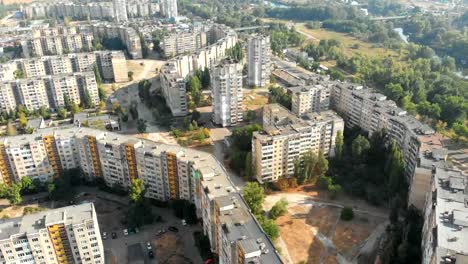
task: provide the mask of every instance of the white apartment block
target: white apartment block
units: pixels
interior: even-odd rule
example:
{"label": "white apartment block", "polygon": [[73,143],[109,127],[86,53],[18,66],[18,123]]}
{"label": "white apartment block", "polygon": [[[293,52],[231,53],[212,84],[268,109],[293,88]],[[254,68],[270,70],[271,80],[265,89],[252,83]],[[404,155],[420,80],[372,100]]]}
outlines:
{"label": "white apartment block", "polygon": [[273,245],[249,211],[247,206],[236,190],[222,164],[217,161],[215,157],[207,153],[172,145],[167,145],[133,137],[94,129],[73,127],[64,129],[45,129],[35,134],[10,137],[0,139],[0,175],[4,182],[17,182],[22,177],[29,177],[25,172],[17,177],[13,175],[16,164],[10,162],[10,148],[22,147],[37,144],[43,156],[40,160],[44,166],[48,165],[49,169],[44,174],[54,171],[54,176],[58,177],[61,169],[78,168],[88,180],[100,178],[109,186],[118,184],[128,188],[132,179],[142,179],[148,186],[147,197],[163,201],[178,199],[185,199],[195,204],[198,216],[202,219],[203,232],[210,238],[211,250],[222,257],[221,263],[248,263],[252,262],[275,264],[283,263]]}
{"label": "white apartment block", "polygon": [[330,109],[330,96],[331,90],[329,87],[318,84],[307,86],[301,86],[291,87],[286,90],[291,94],[292,100],[292,107],[291,111],[296,115],[301,116],[310,112],[320,112],[325,111]]}
{"label": "white apartment block", "polygon": [[298,117],[290,112],[285,108],[277,104],[270,104],[263,107],[263,131],[254,132],[252,140],[252,152],[255,175],[260,183],[276,181],[282,177],[289,177],[293,175],[294,171],[294,161],[299,158],[304,154],[311,151],[317,154],[322,151],[326,156],[334,156],[335,141],[337,133],[344,130],[344,123],[342,118],[332,111],[325,111],[318,113],[309,113],[301,117]]}
{"label": "white apartment block", "polygon": [[247,57],[248,73],[248,77],[247,81],[249,86],[263,87],[267,85],[270,81],[271,67],[271,55],[270,40],[269,36],[256,35],[248,39],[247,48]]}
{"label": "white apartment block", "polygon": [[164,36],[161,44],[165,57],[169,58],[175,56],[185,54],[190,54],[194,52],[207,45],[207,37],[205,32],[198,30],[190,30],[186,31],[177,29]]}
{"label": "white apartment block", "polygon": [[128,21],[127,12],[126,6],[127,8],[126,0],[113,0],[112,3],[113,3],[115,18],[116,22],[124,22]]}
{"label": "white apartment block", "polygon": [[[99,20],[105,19],[112,20],[116,18],[116,13],[114,9],[114,3],[110,1],[108,2],[91,2],[87,3],[65,2],[59,1],[61,2],[45,3],[33,3],[24,7],[26,17],[30,19],[37,19],[49,17],[61,18],[62,17],[72,17],[84,20],[86,19]],[[160,7],[159,3],[145,0],[132,0],[128,1],[125,1],[126,7],[126,16],[135,18],[140,17],[146,17],[153,16],[159,13]]]}
{"label": "white apartment block", "polygon": [[[237,41],[237,34],[232,30],[226,27],[218,25],[212,25],[208,31],[209,35],[214,34],[211,32],[217,32],[215,35],[222,38],[218,39],[210,37],[210,42],[212,44],[190,55],[182,55],[169,60],[166,64],[162,66],[160,75],[162,91],[168,106],[174,116],[184,116],[188,113],[185,83],[185,80],[198,69],[203,70],[206,68],[210,69],[216,65],[219,61],[225,57],[226,50],[234,46]],[[224,32],[221,35],[220,31]]]}
{"label": "white apartment block", "polygon": [[122,51],[97,51],[85,53],[71,53],[64,55],[44,56],[36,58],[20,59],[13,60],[0,66],[0,75],[3,69],[5,78],[2,78],[3,81],[15,80],[14,71],[22,71],[27,78],[39,77],[49,75],[70,74],[68,73],[93,71],[95,65],[97,66],[103,79],[118,82],[124,82],[128,81],[128,71],[125,56]]}
{"label": "white apartment block", "polygon": [[80,34],[66,35],[62,35],[44,36],[27,39],[21,41],[21,45],[24,58],[39,57],[47,55],[60,55],[68,53],[87,51],[90,51],[92,48],[93,35],[86,33],[78,33]]}
{"label": "white apartment block", "polygon": [[422,123],[415,118],[396,106],[395,102],[386,99],[384,95],[374,92],[367,88],[348,83],[343,83],[337,82],[333,87],[331,99],[332,106],[337,112],[342,114],[346,125],[350,127],[357,126],[370,134],[380,130],[385,129],[390,138],[394,139],[403,152],[405,160],[405,172],[407,177],[408,183],[411,183],[411,178],[414,173],[420,153],[421,139],[436,132],[428,125]]}
{"label": "white apartment block", "polygon": [[161,0],[160,3],[160,10],[162,14],[164,17],[169,19],[171,18],[175,18],[179,15],[178,14],[177,0]]}
{"label": "white apartment block", "polygon": [[242,81],[242,71],[243,67],[240,63],[226,59],[221,61],[218,65],[211,69],[211,90],[213,105],[213,122],[224,127],[235,125],[243,120],[243,104]]}
{"label": "white apartment block", "polygon": [[22,105],[31,110],[37,109],[43,106],[56,109],[65,106],[64,100],[64,96],[68,95],[71,100],[78,104],[83,102],[86,90],[88,91],[94,104],[97,105],[99,100],[97,84],[95,79],[94,72],[83,72],[79,73],[61,74],[51,76],[48,75],[40,77],[21,79],[10,81],[0,82],[1,111],[10,111],[16,109],[17,105]]}
{"label": "white apartment block", "polygon": [[92,203],[83,204],[65,207],[41,212],[21,217],[4,220],[0,223],[0,228],[2,231],[0,235],[0,263],[23,263],[27,264],[40,263],[71,263],[104,264],[104,250],[100,233],[96,212]]}

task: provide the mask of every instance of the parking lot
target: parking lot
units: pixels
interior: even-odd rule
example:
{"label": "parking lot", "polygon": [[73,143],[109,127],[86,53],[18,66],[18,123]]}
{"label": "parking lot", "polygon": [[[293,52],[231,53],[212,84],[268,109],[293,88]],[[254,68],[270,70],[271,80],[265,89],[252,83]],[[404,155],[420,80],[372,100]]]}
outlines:
{"label": "parking lot", "polygon": [[[124,231],[127,227],[121,223],[125,215],[128,202],[127,197],[118,196],[99,191],[95,188],[89,188],[83,187],[80,191],[86,192],[86,195],[82,196],[79,202],[93,202],[97,213],[100,230],[107,233],[107,239],[103,240],[106,258],[106,263],[147,263],[170,264],[198,264],[203,262],[195,245],[193,237],[193,232],[202,230],[200,225],[190,226],[183,226],[181,220],[177,218],[173,215],[173,211],[169,208],[152,207],[154,214],[162,217],[162,221],[154,224],[141,227],[137,233],[131,232],[127,235],[124,235]],[[150,259],[148,255],[147,243],[149,242],[155,257]],[[170,226],[176,227],[179,231],[175,232],[168,230]],[[158,231],[163,229],[167,232],[157,236]],[[117,237],[112,238],[113,231]],[[128,259],[130,249],[131,260]],[[136,245],[140,245],[141,251]]]}

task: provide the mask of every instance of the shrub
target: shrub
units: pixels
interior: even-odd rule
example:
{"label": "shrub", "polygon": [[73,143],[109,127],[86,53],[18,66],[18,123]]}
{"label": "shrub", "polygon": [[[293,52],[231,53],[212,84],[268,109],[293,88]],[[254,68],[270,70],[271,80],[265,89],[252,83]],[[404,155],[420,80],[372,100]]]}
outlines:
{"label": "shrub", "polygon": [[349,221],[353,219],[354,217],[354,212],[352,208],[350,207],[344,207],[341,212],[340,219],[345,221]]}
{"label": "shrub", "polygon": [[287,213],[287,208],[288,202],[283,198],[275,204],[270,211],[270,217],[273,219],[277,219],[278,217],[283,215]]}
{"label": "shrub", "polygon": [[317,181],[317,187],[320,189],[324,190],[328,190],[330,185],[332,185],[332,179],[330,177],[326,176],[322,175],[324,176],[320,176]]}
{"label": "shrub", "polygon": [[334,184],[336,185],[329,185],[328,188],[330,199],[336,199],[339,194],[341,193],[342,189],[340,185],[338,184]]}

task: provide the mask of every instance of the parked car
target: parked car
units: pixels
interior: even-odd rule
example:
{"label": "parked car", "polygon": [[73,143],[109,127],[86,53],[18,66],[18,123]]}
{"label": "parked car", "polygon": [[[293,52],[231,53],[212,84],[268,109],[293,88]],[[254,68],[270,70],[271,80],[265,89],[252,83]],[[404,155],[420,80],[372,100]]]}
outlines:
{"label": "parked car", "polygon": [[152,259],[154,258],[154,254],[153,251],[149,251],[148,253],[148,257]]}
{"label": "parked car", "polygon": [[128,234],[128,229],[124,229],[123,232],[124,236],[128,236],[129,232]]}
{"label": "parked car", "polygon": [[150,252],[152,250],[152,246],[150,242],[147,242],[147,248]]}
{"label": "parked car", "polygon": [[111,239],[116,239],[117,237],[117,236],[116,232],[112,232],[111,237],[113,238]]}
{"label": "parked car", "polygon": [[159,236],[165,233],[167,231],[165,229],[161,229],[157,231],[156,236]]}
{"label": "parked car", "polygon": [[183,226],[186,226],[187,224],[185,219],[182,219],[181,222]]}
{"label": "parked car", "polygon": [[103,232],[102,235],[102,239],[105,240],[107,239],[107,232]]}
{"label": "parked car", "polygon": [[178,228],[174,227],[175,226],[171,226],[167,228],[169,229],[168,230],[172,232],[178,232],[179,231]]}

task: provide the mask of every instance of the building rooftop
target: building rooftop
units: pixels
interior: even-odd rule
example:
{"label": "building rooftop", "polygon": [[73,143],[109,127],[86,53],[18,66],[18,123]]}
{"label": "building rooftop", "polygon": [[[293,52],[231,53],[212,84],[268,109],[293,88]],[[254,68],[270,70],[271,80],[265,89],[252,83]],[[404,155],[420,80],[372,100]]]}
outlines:
{"label": "building rooftop", "polygon": [[435,195],[436,197],[434,215],[437,222],[436,230],[437,256],[437,262],[441,261],[443,257],[459,254],[460,256],[465,255],[465,260],[468,255],[468,177],[459,171],[437,168],[434,178]]}
{"label": "building rooftop", "polygon": [[94,207],[92,203],[85,203],[85,204],[69,206],[40,212],[22,217],[9,219],[4,219],[0,220],[0,239],[9,239],[11,236],[35,233],[48,226],[59,223],[76,224],[80,223],[93,217]]}

